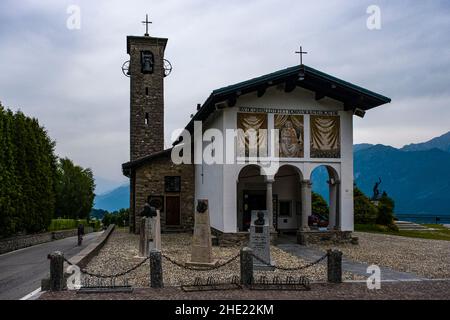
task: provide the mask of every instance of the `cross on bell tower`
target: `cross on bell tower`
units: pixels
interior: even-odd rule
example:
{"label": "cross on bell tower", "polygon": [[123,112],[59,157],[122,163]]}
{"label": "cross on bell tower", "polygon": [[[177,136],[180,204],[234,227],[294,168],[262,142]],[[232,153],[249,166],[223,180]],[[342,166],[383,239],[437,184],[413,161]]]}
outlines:
{"label": "cross on bell tower", "polygon": [[168,39],[148,35],[148,27],[151,23],[146,14],[146,19],[142,22],[146,27],[146,32],[145,36],[127,36],[127,52],[130,57],[129,67],[130,75],[130,160],[134,161],[138,159],[160,151],[164,150],[164,78],[165,74],[164,63],[164,53]]}
{"label": "cross on bell tower", "polygon": [[302,51],[302,46],[300,46],[300,50],[295,52],[295,53],[300,55],[300,65],[303,65],[302,58],[303,54],[308,54],[308,52],[306,52]]}
{"label": "cross on bell tower", "polygon": [[152,22],[148,21],[148,14],[146,14],[146,20],[141,22],[143,23],[141,24],[145,24],[146,28],[146,32],[144,36],[148,37],[149,36],[148,29],[149,24],[152,24]]}

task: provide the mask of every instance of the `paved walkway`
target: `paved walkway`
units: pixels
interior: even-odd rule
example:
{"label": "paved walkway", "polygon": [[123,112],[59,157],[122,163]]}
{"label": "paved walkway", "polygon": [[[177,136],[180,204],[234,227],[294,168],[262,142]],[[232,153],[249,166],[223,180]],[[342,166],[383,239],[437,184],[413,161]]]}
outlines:
{"label": "paved walkway", "polygon": [[[292,240],[283,238],[281,243],[277,244],[277,247],[291,254],[304,259],[310,262],[317,260],[325,254],[325,252],[314,248],[293,243]],[[397,281],[426,280],[426,278],[411,273],[396,271],[389,268],[380,266],[382,281]],[[347,259],[343,255],[342,264],[343,271],[347,271],[359,275],[367,277],[370,275],[367,271],[368,264]],[[320,263],[326,263],[326,261]]]}
{"label": "paved walkway", "polygon": [[102,233],[100,232],[85,234],[82,246],[77,246],[77,237],[71,237],[59,240],[49,242],[26,248],[0,255],[0,300],[20,299],[41,286],[41,279],[45,278],[49,272],[49,261],[46,256],[51,252],[59,250],[63,252],[68,259],[74,256],[97,238]]}

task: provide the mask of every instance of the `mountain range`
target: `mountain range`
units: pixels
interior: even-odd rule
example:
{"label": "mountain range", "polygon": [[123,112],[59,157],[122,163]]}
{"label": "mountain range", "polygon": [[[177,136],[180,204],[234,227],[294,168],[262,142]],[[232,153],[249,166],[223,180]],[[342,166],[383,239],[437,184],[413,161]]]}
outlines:
{"label": "mountain range", "polygon": [[[354,176],[356,185],[367,195],[371,197],[374,184],[380,177],[382,182],[379,188],[395,200],[395,212],[407,214],[450,214],[450,131],[443,135],[422,143],[406,145],[399,149],[384,145],[360,144],[354,145]],[[95,208],[113,211],[129,206],[129,188],[128,183],[95,198]],[[313,190],[328,199],[327,174],[325,168],[321,167],[313,172]]]}

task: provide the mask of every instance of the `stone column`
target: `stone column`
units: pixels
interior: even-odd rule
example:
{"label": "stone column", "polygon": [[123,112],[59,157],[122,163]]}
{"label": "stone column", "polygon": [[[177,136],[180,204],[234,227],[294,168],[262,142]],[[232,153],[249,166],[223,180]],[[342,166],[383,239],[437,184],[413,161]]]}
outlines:
{"label": "stone column", "polygon": [[333,178],[329,180],[331,181],[328,181],[329,189],[329,219],[328,230],[334,230],[336,225],[336,195],[337,197],[336,190],[336,183]]}
{"label": "stone column", "polygon": [[64,255],[61,251],[56,251],[48,255],[48,259],[50,259],[50,291],[60,291],[64,290]]}
{"label": "stone column", "polygon": [[153,288],[162,288],[163,286],[163,281],[162,262],[162,258],[161,251],[157,250],[150,250],[149,254],[150,260],[150,286]]}
{"label": "stone column", "polygon": [[253,280],[253,258],[252,254],[253,252],[251,248],[245,247],[241,249],[240,254],[240,272],[241,284],[244,285],[248,285],[252,284]]}
{"label": "stone column", "polygon": [[336,194],[335,198],[336,202],[335,209],[336,214],[335,217],[335,224],[334,229],[337,230],[341,230],[341,221],[340,202],[341,190],[340,192],[341,184],[340,180],[336,180],[335,183],[335,190]]}
{"label": "stone column", "polygon": [[312,206],[311,204],[312,200],[311,195],[311,191],[312,183],[308,180],[303,180],[301,183],[302,206],[301,226],[300,229],[302,231],[306,231],[310,230],[309,226],[308,225],[308,217],[311,215],[312,211]]}
{"label": "stone column", "polygon": [[272,178],[267,178],[266,176],[266,207],[268,215],[269,221],[270,231],[274,231],[274,227],[273,222],[274,219],[273,214],[273,185],[274,179]]}

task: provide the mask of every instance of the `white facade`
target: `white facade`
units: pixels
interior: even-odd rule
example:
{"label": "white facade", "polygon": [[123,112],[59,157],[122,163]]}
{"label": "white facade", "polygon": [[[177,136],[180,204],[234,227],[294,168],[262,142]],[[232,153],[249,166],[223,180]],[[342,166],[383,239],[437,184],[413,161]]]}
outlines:
{"label": "white facade", "polygon": [[[337,188],[330,188],[330,195],[336,195],[337,201],[330,201],[331,209],[337,211],[338,219],[330,214],[330,222],[336,221],[336,228],[343,231],[353,231],[353,111],[344,111],[343,103],[326,97],[316,101],[314,92],[298,87],[293,91],[287,94],[282,88],[270,87],[262,97],[258,98],[256,92],[240,96],[234,107],[217,110],[203,123],[203,130],[213,128],[218,129],[225,134],[225,129],[237,129],[237,115],[241,108],[261,108],[318,111],[335,111],[340,117],[340,158],[326,159],[310,158],[310,115],[307,111],[304,115],[304,158],[275,158],[279,163],[280,168],[277,175],[272,174],[261,178],[254,177],[250,184],[239,180],[239,175],[246,164],[233,164],[195,165],[195,192],[196,199],[209,199],[211,226],[216,229],[226,233],[231,233],[242,231],[243,201],[242,194],[243,190],[266,191],[272,189],[272,194],[277,196],[278,202],[282,202],[285,210],[289,205],[290,200],[291,216],[278,217],[277,224],[279,230],[299,229],[302,225],[302,217],[296,214],[300,211],[298,206],[303,206],[301,212],[309,212],[305,200],[311,202],[310,195],[308,200],[308,189],[301,186],[302,181],[309,182],[314,169],[325,164],[334,174],[333,179],[338,182]],[[274,128],[274,113],[268,113],[268,127],[269,131]],[[283,170],[297,175],[287,174],[283,175]],[[269,142],[269,155],[273,154]],[[225,152],[225,142],[223,146]]]}

